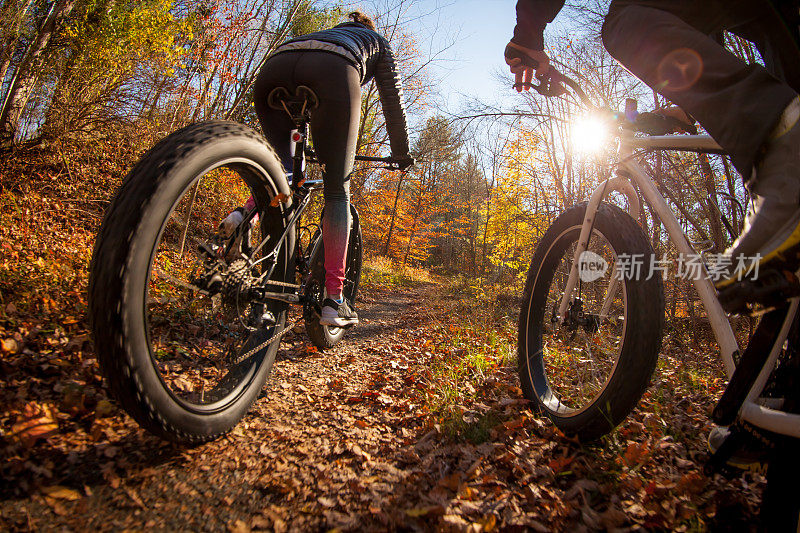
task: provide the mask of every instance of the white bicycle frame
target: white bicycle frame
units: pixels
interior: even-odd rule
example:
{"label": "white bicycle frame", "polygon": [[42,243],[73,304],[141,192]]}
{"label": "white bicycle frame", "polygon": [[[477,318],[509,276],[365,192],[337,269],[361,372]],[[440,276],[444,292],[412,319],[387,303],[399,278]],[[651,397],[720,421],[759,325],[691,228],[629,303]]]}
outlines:
{"label": "white bicycle frame", "polygon": [[[679,222],[648,174],[632,157],[634,150],[639,149],[649,150],[720,151],[721,147],[708,135],[672,135],[635,137],[632,131],[624,130],[620,137],[618,170],[617,175],[601,183],[594,191],[589,201],[564,294],[558,312],[558,317],[564,317],[579,279],[578,267],[581,254],[586,250],[598,207],[608,194],[614,191],[624,194],[628,199],[628,209],[631,216],[638,221],[640,209],[639,197],[632,183],[637,185],[643,196],[660,218],[679,253],[687,255],[696,253],[682,229]],[[775,366],[797,312],[800,298],[793,298],[785,320],[768,358],[739,412],[739,417],[755,426],[777,433],[800,438],[800,415],[780,411],[783,401],[759,398]],[[729,321],[717,297],[717,293],[703,264],[703,276],[697,276],[693,283],[707,314],[721,351],[721,355],[727,375],[730,380],[735,368],[734,355],[738,350],[738,345]],[[619,281],[613,274],[600,315],[605,316],[615,295]]]}

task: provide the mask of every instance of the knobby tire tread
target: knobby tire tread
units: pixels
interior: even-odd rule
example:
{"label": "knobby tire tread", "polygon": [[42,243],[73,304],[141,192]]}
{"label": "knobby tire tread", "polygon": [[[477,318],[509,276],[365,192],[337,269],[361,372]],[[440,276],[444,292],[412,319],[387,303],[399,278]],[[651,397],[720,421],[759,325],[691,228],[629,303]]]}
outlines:
{"label": "knobby tire tread", "polygon": [[259,133],[246,126],[228,121],[211,121],[184,127],[162,140],[149,150],[127,175],[104,216],[93,252],[90,269],[89,292],[90,319],[96,351],[102,372],[114,397],[131,416],[145,429],[165,439],[190,444],[197,444],[215,439],[229,432],[232,428],[213,434],[200,436],[189,434],[170,424],[160,415],[143,388],[133,355],[125,338],[123,314],[125,304],[123,296],[128,259],[141,216],[147,209],[147,204],[163,184],[171,178],[170,174],[197,150],[212,140],[227,137],[246,138],[258,141],[277,159],[274,151]]}

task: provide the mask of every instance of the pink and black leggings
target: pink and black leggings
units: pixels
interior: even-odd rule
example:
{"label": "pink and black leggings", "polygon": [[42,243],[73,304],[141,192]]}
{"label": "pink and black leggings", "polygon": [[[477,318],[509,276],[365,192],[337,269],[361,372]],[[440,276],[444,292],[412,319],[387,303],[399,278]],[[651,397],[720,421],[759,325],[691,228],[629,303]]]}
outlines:
{"label": "pink and black leggings", "polygon": [[360,117],[361,85],[358,70],[344,58],[332,53],[312,50],[283,52],[269,58],[260,71],[254,87],[255,108],[264,133],[286,169],[291,169],[293,163],[290,151],[290,132],[295,126],[285,111],[272,109],[267,104],[267,96],[276,87],[281,86],[293,93],[299,84],[311,88],[318,97],[319,105],[312,111],[310,129],[316,155],[323,166],[324,194],[325,206],[322,225],[325,256],[326,288],[329,296],[336,297],[342,294],[349,229],[350,207],[349,179],[353,167]]}

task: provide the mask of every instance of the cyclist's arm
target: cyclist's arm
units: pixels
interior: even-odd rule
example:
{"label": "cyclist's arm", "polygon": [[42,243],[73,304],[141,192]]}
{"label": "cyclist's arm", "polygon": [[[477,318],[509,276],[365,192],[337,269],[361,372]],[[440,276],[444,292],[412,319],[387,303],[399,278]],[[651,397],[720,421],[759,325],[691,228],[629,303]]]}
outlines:
{"label": "cyclist's arm", "polygon": [[396,66],[395,59],[388,42],[384,42],[384,47],[375,69],[375,79],[383,111],[386,121],[386,126],[391,148],[392,156],[396,158],[404,158],[409,157],[409,141],[405,110],[402,99],[402,89]]}
{"label": "cyclist's arm", "polygon": [[505,59],[515,77],[515,86],[518,92],[529,89],[535,71],[537,78],[544,79],[548,74],[550,68],[548,56],[544,53],[543,33],[545,26],[553,20],[563,6],[565,0],[518,0],[516,9],[517,13],[517,24],[514,30],[514,35],[505,50]]}
{"label": "cyclist's arm", "polygon": [[511,42],[521,47],[540,51],[544,49],[543,32],[547,24],[553,20],[562,8],[565,0],[518,0],[516,7],[517,22]]}

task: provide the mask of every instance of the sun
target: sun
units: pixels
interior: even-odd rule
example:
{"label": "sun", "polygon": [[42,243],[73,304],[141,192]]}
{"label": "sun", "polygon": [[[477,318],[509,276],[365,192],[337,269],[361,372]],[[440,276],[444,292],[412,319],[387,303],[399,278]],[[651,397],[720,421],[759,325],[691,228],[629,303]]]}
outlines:
{"label": "sun", "polygon": [[585,116],[579,118],[572,123],[571,128],[572,149],[577,152],[588,155],[595,154],[599,152],[605,145],[609,136],[609,129],[607,124],[595,117],[589,116]]}

